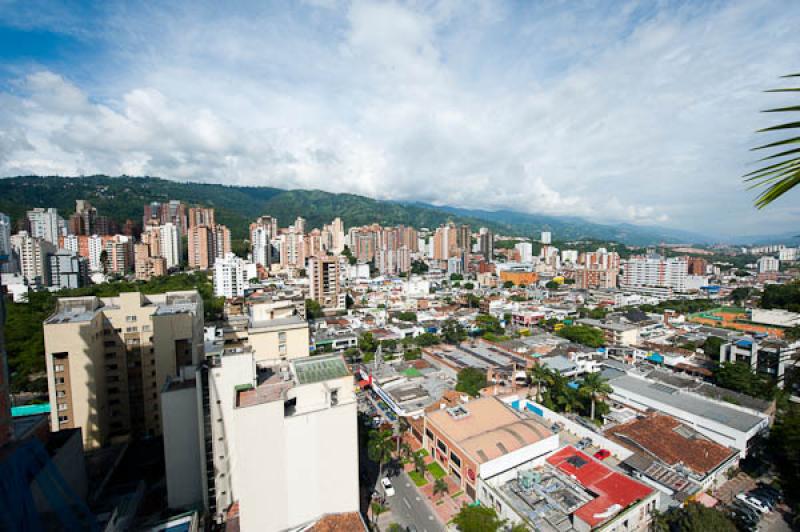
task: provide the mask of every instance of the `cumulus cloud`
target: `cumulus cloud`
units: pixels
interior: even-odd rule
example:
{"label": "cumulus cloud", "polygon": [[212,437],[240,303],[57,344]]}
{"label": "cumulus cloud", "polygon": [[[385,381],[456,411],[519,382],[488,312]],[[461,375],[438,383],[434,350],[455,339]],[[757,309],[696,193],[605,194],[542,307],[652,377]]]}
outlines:
{"label": "cumulus cloud", "polygon": [[[800,214],[783,201],[768,213],[756,213],[740,179],[752,157],[746,149],[758,142],[750,132],[766,124],[756,111],[774,103],[759,92],[793,69],[800,40],[791,23],[800,13],[800,3],[759,0],[735,1],[717,4],[629,2],[603,6],[590,2],[510,4],[474,1],[415,3],[314,1],[278,7],[256,4],[220,14],[214,4],[174,3],[160,7],[109,3],[95,13],[64,14],[68,35],[96,51],[66,63],[42,61],[7,70],[8,83],[0,86],[0,174],[146,174],[178,179],[327,190],[468,207],[583,216],[600,220],[664,224],[714,233],[757,232],[796,227]],[[0,5],[0,25],[58,32],[57,20]],[[103,29],[89,34],[87,25]]]}

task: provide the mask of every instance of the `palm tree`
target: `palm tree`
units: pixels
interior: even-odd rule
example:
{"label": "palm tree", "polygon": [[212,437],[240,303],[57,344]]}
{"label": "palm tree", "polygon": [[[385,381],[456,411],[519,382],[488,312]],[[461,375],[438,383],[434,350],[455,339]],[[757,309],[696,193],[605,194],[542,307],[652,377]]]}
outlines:
{"label": "palm tree", "polygon": [[369,459],[379,464],[379,478],[382,478],[382,472],[384,463],[388,462],[391,458],[394,445],[392,441],[392,431],[387,428],[382,430],[371,430],[368,443],[368,455]]}
{"label": "palm tree", "polygon": [[598,372],[594,373],[591,373],[585,376],[579,389],[582,394],[590,398],[591,402],[591,419],[594,420],[595,416],[595,401],[601,399],[614,391],[603,376]]}
{"label": "palm tree", "polygon": [[413,457],[414,465],[416,472],[420,474],[420,475],[424,475],[426,470],[426,466],[425,461],[423,457],[420,453],[415,453]]}
{"label": "palm tree", "polygon": [[399,455],[401,448],[401,441],[404,433],[407,432],[410,426],[408,420],[402,416],[398,416],[397,431],[398,432],[397,439],[397,452]]}
{"label": "palm tree", "polygon": [[547,367],[537,363],[530,371],[531,378],[536,384],[536,394],[537,402],[541,403],[541,385],[552,381],[552,372]]}
{"label": "palm tree", "polygon": [[[800,147],[792,147],[791,149],[780,151],[762,158],[759,162],[775,161],[744,176],[745,180],[753,183],[750,188],[767,187],[756,199],[755,204],[759,209],[766,206],[800,183]],[[800,136],[790,136],[790,138],[768,143],[752,149],[759,150],[783,147],[800,143]],[[758,130],[758,132],[772,132],[800,128],[800,121],[793,121]],[[800,111],[800,106],[794,105],[792,106],[768,109],[763,112],[795,112]],[[765,91],[779,93],[786,92],[790,93],[800,92],[800,88],[782,88]],[[787,78],[800,77],[800,72],[782,77]]]}
{"label": "palm tree", "polygon": [[440,478],[435,480],[433,488],[433,495],[435,496],[441,493],[449,493],[449,487],[447,483],[444,479]]}

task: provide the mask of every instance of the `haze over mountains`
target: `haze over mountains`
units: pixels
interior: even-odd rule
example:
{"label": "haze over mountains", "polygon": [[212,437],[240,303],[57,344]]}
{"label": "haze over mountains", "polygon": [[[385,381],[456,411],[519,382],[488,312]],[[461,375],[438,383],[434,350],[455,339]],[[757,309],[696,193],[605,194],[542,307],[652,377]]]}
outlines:
{"label": "haze over mountains", "polygon": [[98,175],[89,177],[23,176],[0,179],[0,212],[6,212],[16,219],[33,207],[55,207],[65,214],[73,211],[75,199],[88,199],[103,212],[117,221],[141,219],[141,206],[147,202],[173,199],[216,207],[220,221],[230,226],[235,238],[244,238],[247,226],[253,218],[263,214],[277,216],[281,223],[287,223],[299,216],[304,216],[312,227],[320,227],[337,216],[342,218],[347,226],[375,223],[412,225],[416,227],[434,227],[449,220],[459,223],[468,223],[475,228],[485,225],[500,233],[522,236],[534,236],[542,230],[552,231],[558,240],[589,239],[616,241],[632,245],[647,245],[661,243],[686,243],[705,244],[717,242],[744,243],[797,241],[793,233],[730,239],[664,227],[637,225],[627,223],[609,224],[595,223],[580,217],[543,215],[505,210],[492,211],[469,209],[446,205],[439,206],[418,202],[400,202],[380,200],[352,194],[338,194],[315,190],[287,190],[271,187],[252,187],[176,181],[152,177],[114,177]]}

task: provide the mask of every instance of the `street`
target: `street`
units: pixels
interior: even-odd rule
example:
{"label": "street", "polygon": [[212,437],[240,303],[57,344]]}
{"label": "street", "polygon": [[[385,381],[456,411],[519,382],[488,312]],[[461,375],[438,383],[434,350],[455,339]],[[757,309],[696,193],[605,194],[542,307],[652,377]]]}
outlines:
{"label": "street", "polygon": [[423,496],[419,493],[411,480],[404,471],[399,474],[390,478],[396,492],[394,496],[387,498],[392,512],[392,521],[406,527],[413,526],[417,532],[444,532],[445,528],[440,524]]}

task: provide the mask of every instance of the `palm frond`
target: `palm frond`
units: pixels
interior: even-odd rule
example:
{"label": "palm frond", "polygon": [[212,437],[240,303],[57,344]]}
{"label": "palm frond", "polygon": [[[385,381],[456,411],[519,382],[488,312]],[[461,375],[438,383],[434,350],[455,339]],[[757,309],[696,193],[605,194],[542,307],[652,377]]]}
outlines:
{"label": "palm frond", "polygon": [[[791,148],[774,153],[761,158],[759,162],[772,161],[776,159],[785,158],[784,160],[767,165],[748,173],[743,176],[744,181],[752,183],[749,189],[758,188],[764,189],[756,198],[754,202],[756,207],[760,209],[767,206],[800,183],[800,148]],[[800,128],[800,121],[791,121],[757,130],[758,133],[769,132],[775,132]],[[751,150],[760,150],[800,143],[800,137],[794,136],[793,137],[765,144]],[[771,113],[796,112],[800,111],[800,104],[764,110],[763,112]],[[764,91],[770,93],[789,93],[800,92],[800,88],[792,87],[775,89]],[[782,77],[791,78],[800,77],[800,73],[794,73]]]}

